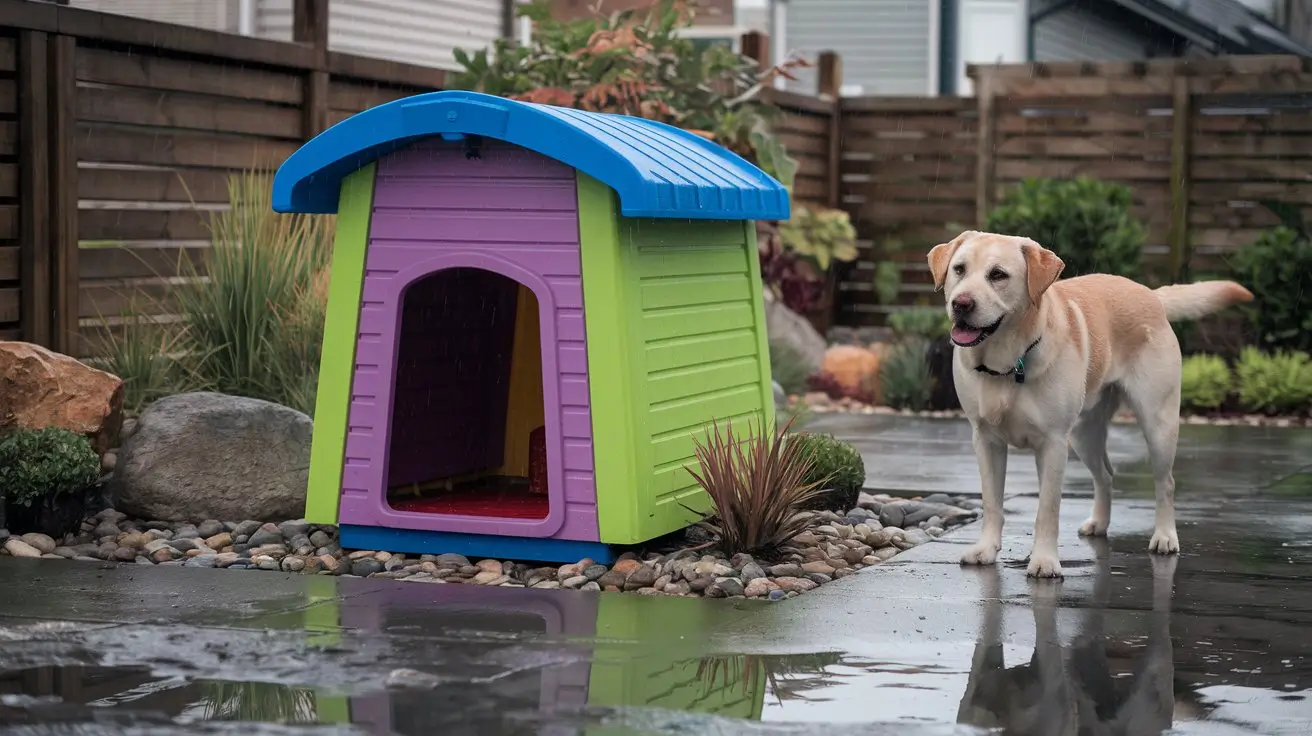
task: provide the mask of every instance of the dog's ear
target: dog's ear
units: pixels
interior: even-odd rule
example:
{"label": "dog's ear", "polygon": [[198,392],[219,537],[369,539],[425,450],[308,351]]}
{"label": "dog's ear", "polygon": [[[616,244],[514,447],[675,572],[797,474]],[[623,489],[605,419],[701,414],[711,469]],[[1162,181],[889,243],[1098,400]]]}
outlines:
{"label": "dog's ear", "polygon": [[1030,299],[1032,304],[1037,304],[1042,295],[1059,277],[1064,268],[1064,262],[1054,253],[1033,242],[1030,241],[1020,246],[1027,265],[1027,286]]}
{"label": "dog's ear", "polygon": [[935,291],[941,291],[945,283],[949,264],[954,253],[973,231],[965,231],[950,241],[935,246],[928,252],[928,263],[933,279]]}

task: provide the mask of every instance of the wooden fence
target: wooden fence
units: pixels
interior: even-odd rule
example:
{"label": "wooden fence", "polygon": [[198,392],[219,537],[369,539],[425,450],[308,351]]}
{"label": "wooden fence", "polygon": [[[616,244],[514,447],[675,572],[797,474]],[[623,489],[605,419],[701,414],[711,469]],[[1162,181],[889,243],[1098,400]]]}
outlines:
{"label": "wooden fence", "polygon": [[209,242],[203,213],[226,205],[228,174],[251,166],[275,166],[305,140],[350,114],[397,98],[443,87],[444,71],[327,51],[327,0],[297,1],[294,43],[268,41],[23,0],[0,0],[0,339],[22,338],[77,355],[88,355],[103,323],[115,324],[128,304],[159,307],[156,321],[168,321],[167,286],[176,282],[180,259],[192,260]]}
{"label": "wooden fence", "polygon": [[[880,324],[890,311],[915,303],[933,303],[924,257],[928,248],[967,227],[976,227],[1000,196],[1024,178],[1090,176],[1131,186],[1137,215],[1148,228],[1144,259],[1149,279],[1163,282],[1182,276],[1224,273],[1227,257],[1277,221],[1257,200],[1269,198],[1295,203],[1312,216],[1312,63],[1296,57],[1231,57],[1217,59],[1085,64],[1065,63],[979,67],[972,70],[979,95],[974,98],[845,98],[840,106],[842,199],[861,233],[862,259],[843,274],[837,321],[852,326]],[[901,264],[903,285],[895,300],[880,299],[874,285],[876,262],[889,259]]]}

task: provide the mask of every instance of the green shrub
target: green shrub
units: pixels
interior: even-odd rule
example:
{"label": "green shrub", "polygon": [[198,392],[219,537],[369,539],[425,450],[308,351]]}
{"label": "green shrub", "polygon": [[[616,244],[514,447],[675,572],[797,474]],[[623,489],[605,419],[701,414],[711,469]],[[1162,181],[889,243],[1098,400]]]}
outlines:
{"label": "green shrub", "polygon": [[1094,273],[1113,274],[1137,279],[1140,275],[1145,232],[1143,225],[1131,215],[1132,196],[1129,187],[1085,177],[1071,179],[1028,179],[1010,193],[989,213],[984,228],[990,232],[1027,237],[1056,253],[1065,263],[1064,278]]}
{"label": "green shrub", "polygon": [[1235,369],[1240,401],[1245,409],[1272,414],[1305,412],[1312,404],[1312,360],[1307,353],[1295,351],[1279,351],[1270,354],[1264,353],[1253,347],[1248,347],[1242,351]]}
{"label": "green shrub", "polygon": [[927,360],[928,340],[922,337],[911,337],[890,347],[880,364],[879,377],[883,400],[889,406],[900,409],[922,410],[929,404],[933,388],[933,381],[928,369]]}
{"label": "green shrub", "polygon": [[1230,369],[1222,358],[1210,355],[1195,355],[1184,359],[1182,366],[1181,397],[1181,407],[1196,410],[1213,410],[1221,406],[1228,396],[1234,383]]}
{"label": "green shrub", "polygon": [[56,427],[37,430],[16,429],[0,441],[0,487],[9,503],[28,507],[44,498],[83,491],[98,479],[100,472],[100,460],[87,437]]}
{"label": "green shrub", "polygon": [[852,446],[829,435],[799,433],[792,436],[789,441],[800,445],[801,452],[812,459],[813,465],[803,479],[804,484],[816,484],[827,491],[810,503],[807,507],[835,511],[841,513],[851,509],[856,505],[859,493],[865,482],[865,466],[860,453]]}
{"label": "green shrub", "polygon": [[807,379],[810,373],[803,358],[795,349],[785,344],[772,341],[768,345],[773,380],[779,383],[786,394],[790,396],[804,393],[807,388]]}
{"label": "green shrub", "polygon": [[951,328],[951,321],[944,309],[932,307],[914,307],[891,313],[888,318],[888,326],[899,338],[920,337],[932,340],[949,335]]}
{"label": "green shrub", "polygon": [[1254,243],[1238,251],[1231,259],[1233,277],[1254,293],[1254,301],[1243,308],[1259,345],[1268,350],[1289,350],[1312,351],[1312,240],[1303,231],[1283,226],[1264,231]]}

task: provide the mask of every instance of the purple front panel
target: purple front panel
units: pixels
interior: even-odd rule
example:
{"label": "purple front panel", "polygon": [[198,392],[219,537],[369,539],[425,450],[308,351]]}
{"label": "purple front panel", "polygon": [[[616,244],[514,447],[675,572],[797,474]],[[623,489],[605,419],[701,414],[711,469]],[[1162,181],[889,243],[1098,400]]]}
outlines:
{"label": "purple front panel", "polygon": [[[466,159],[462,144],[427,140],[379,159],[364,283],[342,487],[340,523],[393,528],[599,541],[593,464],[575,177],[573,169],[527,150],[488,141],[477,159]],[[391,380],[407,356],[398,355],[406,287],[420,287],[425,277],[450,269],[474,268],[494,272],[528,286],[538,299],[543,346],[543,380],[549,472],[550,512],[545,519],[500,519],[393,511],[386,503],[385,491],[398,480],[389,477],[388,452],[394,432],[391,413],[398,390],[415,390],[403,370],[397,385]],[[458,432],[474,433],[479,411],[504,411],[504,396],[501,403],[449,413],[444,424]],[[426,368],[435,372],[458,370],[429,363]],[[418,472],[416,464],[400,466],[401,473]],[[402,421],[422,423],[422,413]]]}
{"label": "purple front panel", "polygon": [[394,394],[388,486],[392,487],[492,468],[502,465],[518,284],[506,277],[484,270],[463,268],[438,271],[410,285],[404,294]]}

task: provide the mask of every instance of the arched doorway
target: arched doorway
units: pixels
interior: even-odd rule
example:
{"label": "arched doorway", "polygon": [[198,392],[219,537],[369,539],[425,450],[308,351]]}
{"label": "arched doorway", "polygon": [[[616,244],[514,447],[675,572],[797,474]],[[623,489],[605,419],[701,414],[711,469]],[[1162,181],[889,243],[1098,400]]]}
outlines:
{"label": "arched doorway", "polygon": [[398,323],[385,489],[387,505],[394,511],[465,517],[528,520],[546,519],[551,509],[546,487],[546,415],[539,302],[533,290],[509,277],[481,268],[457,267],[435,271],[410,283],[402,296]]}

